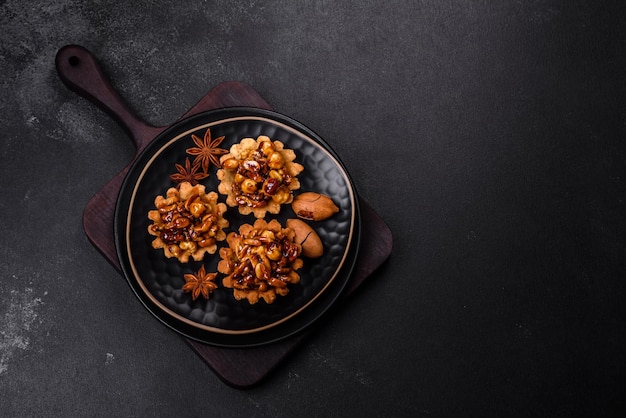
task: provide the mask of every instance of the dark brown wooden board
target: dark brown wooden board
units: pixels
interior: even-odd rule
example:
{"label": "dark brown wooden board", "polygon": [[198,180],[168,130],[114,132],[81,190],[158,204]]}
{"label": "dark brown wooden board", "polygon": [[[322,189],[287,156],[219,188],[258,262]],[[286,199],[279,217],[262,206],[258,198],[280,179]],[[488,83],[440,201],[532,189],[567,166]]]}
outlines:
{"label": "dark brown wooden board", "polygon": [[[167,128],[150,126],[135,116],[111,85],[91,53],[81,46],[69,45],[58,50],[56,61],[57,72],[64,83],[72,90],[95,103],[115,119],[129,134],[137,149],[136,156],[161,132]],[[316,326],[298,334],[274,343],[250,348],[226,348],[213,346],[182,337],[222,381],[233,387],[246,388],[258,384],[311,334],[316,331],[323,322],[323,317]],[[131,166],[131,162],[93,196],[86,206],[83,217],[83,226],[90,241],[120,273],[121,268],[117,258],[114,240],[113,224],[116,200],[125,175]],[[388,259],[392,250],[392,234],[386,224],[364,200],[359,198],[363,228],[361,249],[358,255],[355,269],[349,281],[343,297],[338,305],[350,295]],[[181,119],[201,112],[224,107],[243,106],[271,109],[269,105],[253,88],[241,82],[225,82],[214,87],[195,105],[183,115]]]}

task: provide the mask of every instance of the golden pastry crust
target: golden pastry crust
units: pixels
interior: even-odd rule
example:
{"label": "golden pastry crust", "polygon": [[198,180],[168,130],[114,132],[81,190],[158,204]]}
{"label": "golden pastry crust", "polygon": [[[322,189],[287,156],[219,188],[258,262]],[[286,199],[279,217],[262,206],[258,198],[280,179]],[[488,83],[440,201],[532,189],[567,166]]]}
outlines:
{"label": "golden pastry crust", "polygon": [[294,241],[295,232],[289,228],[283,228],[277,220],[267,221],[258,218],[253,225],[245,224],[240,226],[239,233],[231,232],[226,239],[229,246],[220,249],[221,260],[218,264],[218,271],[226,275],[223,279],[222,283],[224,287],[233,289],[235,299],[240,300],[246,299],[251,304],[256,304],[261,298],[269,305],[276,300],[277,295],[284,296],[289,292],[288,285],[298,283],[301,278],[297,272],[303,265],[303,261],[299,257],[302,250],[301,246]]}
{"label": "golden pastry crust", "polygon": [[156,209],[149,211],[148,218],[153,222],[148,228],[149,234],[156,237],[152,242],[152,247],[156,249],[162,248],[167,258],[175,257],[182,263],[187,263],[191,257],[196,261],[201,261],[206,253],[213,254],[217,252],[217,242],[225,239],[227,234],[222,230],[230,225],[223,215],[227,209],[226,204],[217,202],[218,194],[213,192],[206,193],[204,186],[199,184],[193,186],[188,182],[181,182],[179,186],[168,189],[165,197],[160,195],[156,197],[154,202]]}
{"label": "golden pastry crust", "polygon": [[294,162],[296,156],[293,150],[284,148],[284,144],[279,141],[272,141],[269,137],[261,135],[256,138],[244,138],[239,143],[232,145],[228,154],[223,155],[220,159],[222,168],[216,172],[220,183],[217,190],[222,194],[227,195],[226,204],[231,207],[238,207],[239,212],[243,215],[253,213],[256,218],[262,218],[268,213],[275,214],[279,213],[282,204],[290,204],[293,200],[293,191],[300,188],[300,183],[297,176],[305,168],[300,164]]}

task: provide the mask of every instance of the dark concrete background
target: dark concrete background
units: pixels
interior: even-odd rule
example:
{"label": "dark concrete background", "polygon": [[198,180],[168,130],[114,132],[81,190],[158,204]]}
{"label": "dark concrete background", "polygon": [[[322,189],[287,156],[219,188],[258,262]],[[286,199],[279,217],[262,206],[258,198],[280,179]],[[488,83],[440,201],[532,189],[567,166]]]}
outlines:
{"label": "dark concrete background", "polygon": [[[626,83],[626,13],[622,1],[308,1],[98,1],[0,1],[1,135],[0,310],[0,415],[7,416],[488,416],[606,416],[625,411],[626,375],[624,300],[626,296]],[[125,282],[88,242],[81,225],[82,209],[93,194],[131,160],[134,148],[121,128],[99,109],[63,86],[54,69],[56,50],[73,42],[92,50],[117,89],[139,116],[156,125],[170,124],[220,81],[235,80],[250,83],[276,110],[296,118],[322,135],[343,158],[362,197],[384,218],[395,236],[392,258],[327,325],[256,388],[241,391],[224,385],[184,343],[145,311]]]}

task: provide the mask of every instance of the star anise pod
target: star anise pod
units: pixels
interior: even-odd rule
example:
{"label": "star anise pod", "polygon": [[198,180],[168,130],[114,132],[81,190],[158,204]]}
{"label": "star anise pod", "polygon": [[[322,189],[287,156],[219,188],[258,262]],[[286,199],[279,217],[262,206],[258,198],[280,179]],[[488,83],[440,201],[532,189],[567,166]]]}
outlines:
{"label": "star anise pod", "polygon": [[193,185],[197,184],[201,180],[208,177],[208,173],[202,172],[198,172],[200,165],[198,164],[191,165],[189,158],[186,157],[185,166],[178,164],[174,164],[178,172],[169,176],[174,181],[180,183],[186,181]]}
{"label": "star anise pod", "polygon": [[224,139],[224,136],[219,137],[214,140],[211,139],[211,134],[210,129],[206,130],[203,140],[193,134],[191,135],[193,140],[197,147],[188,148],[187,151],[188,154],[196,156],[194,160],[194,164],[201,163],[204,172],[208,174],[208,168],[210,164],[220,167],[221,165],[218,157],[228,152],[227,150],[218,147]]}
{"label": "star anise pod", "polygon": [[210,294],[217,288],[217,284],[213,282],[218,273],[206,273],[204,265],[203,267],[202,265],[196,274],[185,274],[184,278],[186,282],[181,289],[185,292],[191,292],[192,296],[192,300],[194,300],[201,295],[206,299],[208,299]]}

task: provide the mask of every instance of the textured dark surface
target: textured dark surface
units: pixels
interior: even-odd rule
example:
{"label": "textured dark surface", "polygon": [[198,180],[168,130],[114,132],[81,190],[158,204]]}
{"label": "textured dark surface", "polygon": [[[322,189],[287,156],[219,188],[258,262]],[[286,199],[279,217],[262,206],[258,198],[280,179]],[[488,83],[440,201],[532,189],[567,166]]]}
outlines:
{"label": "textured dark surface", "polygon": [[[623,413],[626,376],[624,306],[626,295],[626,83],[625,9],[621,1],[485,1],[237,2],[45,2],[8,0],[0,3],[2,90],[0,121],[3,130],[0,173],[2,187],[0,241],[4,261],[0,266],[0,407],[3,415],[151,415],[294,416],[298,415],[425,416],[475,415],[520,416],[591,416]],[[158,126],[172,123],[221,80],[240,80],[252,85],[274,108],[312,127],[334,147],[352,175],[358,190],[394,232],[394,254],[372,280],[260,386],[244,391],[225,386],[188,347],[141,307],[122,278],[88,242],[81,224],[82,211],[91,196],[129,162],[135,151],[123,129],[95,106],[68,90],[55,74],[54,57],[60,47],[74,42],[94,51],[112,82],[140,117]]]}

